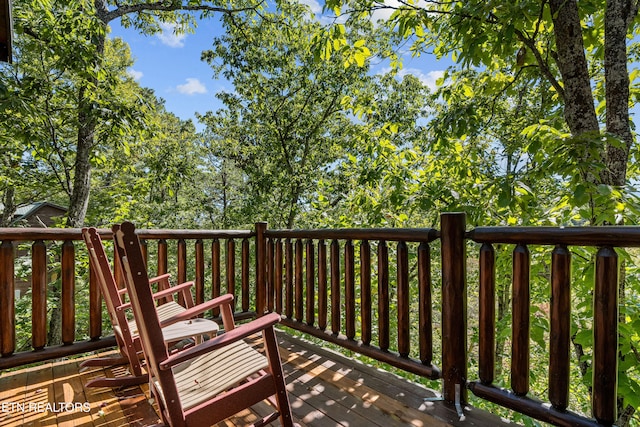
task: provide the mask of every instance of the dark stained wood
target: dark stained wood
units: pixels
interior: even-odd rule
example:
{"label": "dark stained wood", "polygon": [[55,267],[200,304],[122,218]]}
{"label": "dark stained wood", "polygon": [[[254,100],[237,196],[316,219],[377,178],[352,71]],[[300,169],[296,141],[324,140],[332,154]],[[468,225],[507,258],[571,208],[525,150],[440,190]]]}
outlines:
{"label": "dark stained wood", "polygon": [[62,246],[61,273],[62,284],[61,295],[62,319],[62,344],[72,344],[75,340],[75,247],[72,241],[66,240]]}
{"label": "dark stained wood", "polygon": [[250,308],[250,264],[250,244],[248,238],[244,238],[242,241],[241,254],[241,289],[242,295],[241,302],[242,312],[248,312]]}
{"label": "dark stained wood", "polygon": [[348,339],[354,339],[356,330],[355,325],[356,310],[355,295],[355,269],[354,248],[352,240],[347,240],[344,245],[345,277],[345,318],[344,320],[346,335]]}
{"label": "dark stained wood", "polygon": [[431,242],[439,237],[438,231],[434,229],[416,228],[412,229],[402,228],[385,228],[357,229],[325,229],[303,230],[267,230],[267,236],[277,238],[289,238],[293,239],[300,238],[304,239],[309,238],[316,240],[322,239],[329,240],[363,240],[376,241],[380,240],[391,241],[420,242],[424,241]]}
{"label": "dark stained wood", "polygon": [[202,239],[197,239],[195,243],[195,298],[196,304],[202,304],[205,300],[205,272],[204,249],[204,245]]}
{"label": "dark stained wood", "polygon": [[313,241],[310,239],[306,241],[305,249],[306,251],[305,259],[306,263],[305,271],[306,277],[306,293],[305,297],[306,303],[305,317],[307,325],[312,326],[315,321],[315,315],[316,311],[315,306],[315,271],[314,264],[315,258]]}
{"label": "dark stained wood", "polygon": [[369,345],[372,338],[372,316],[371,312],[372,308],[371,289],[371,247],[368,241],[365,240],[360,243],[360,281],[361,303],[361,339],[365,345]]}
{"label": "dark stained wood", "polygon": [[384,240],[379,242],[377,251],[378,255],[378,333],[379,347],[384,351],[389,350],[390,340],[389,294],[389,279],[388,256],[388,248]]}
{"label": "dark stained wood", "polygon": [[[187,250],[186,241],[182,238],[177,241],[177,283],[183,283],[187,282]],[[178,304],[185,306],[185,300],[183,294],[179,292],[178,297]]]}
{"label": "dark stained wood", "polygon": [[[236,281],[236,272],[235,268],[236,262],[236,249],[235,240],[228,238],[226,248],[226,281],[227,293],[234,295],[234,300],[232,306],[234,312],[237,306]],[[265,280],[266,278],[266,270],[265,273]],[[265,296],[268,295],[265,291]],[[265,265],[266,268],[266,262]]]}
{"label": "dark stained wood", "polygon": [[[212,241],[211,258],[212,281],[212,285],[211,300],[221,295],[221,253],[220,242],[217,238]],[[219,309],[215,307],[212,311],[212,315],[216,318],[219,314]]]}
{"label": "dark stained wood", "polygon": [[[36,240],[32,246],[32,286],[31,290],[32,296],[32,347],[36,350],[40,350],[46,345],[47,333],[47,296],[46,292],[47,284],[47,251],[46,246],[42,240]],[[92,312],[92,322],[95,322],[95,316]],[[95,280],[92,285],[91,292],[95,286]],[[92,329],[92,338],[96,331]],[[96,309],[95,304],[90,307]],[[97,313],[101,316],[101,310]]]}
{"label": "dark stained wood", "polygon": [[340,274],[340,258],[339,251],[340,249],[338,240],[333,240],[330,246],[330,265],[331,275],[330,279],[331,287],[331,329],[334,334],[339,334],[341,329],[341,304],[340,281],[341,281]]}
{"label": "dark stained wood", "polygon": [[302,322],[303,316],[303,309],[304,305],[303,294],[303,245],[301,239],[297,239],[295,243],[295,260],[294,293],[294,314],[295,318],[298,322]]}
{"label": "dark stained wood", "polygon": [[433,357],[433,339],[432,322],[431,263],[430,247],[428,243],[422,242],[418,248],[418,275],[419,297],[419,341],[420,359],[424,365],[431,365]]}
{"label": "dark stained wood", "polygon": [[327,254],[326,245],[324,240],[320,240],[318,243],[318,318],[318,326],[321,330],[325,330],[327,326],[328,294],[327,282]]}
{"label": "dark stained wood", "polygon": [[275,281],[274,285],[275,311],[279,313],[283,313],[283,298],[284,294],[283,279],[283,247],[282,243],[279,239],[274,242],[275,250],[274,272],[273,276]]}
{"label": "dark stained wood", "polygon": [[442,358],[443,398],[448,402],[455,402],[455,384],[463,385],[459,388],[461,401],[466,402],[466,387],[463,386],[467,379],[467,305],[466,264],[460,260],[466,260],[465,230],[466,218],[465,213],[446,213],[441,215],[442,306]]}
{"label": "dark stained wood", "polygon": [[2,309],[0,311],[0,353],[4,356],[11,355],[15,350],[15,304],[14,300],[15,296],[14,291],[15,284],[14,277],[14,249],[11,241],[3,240],[0,246],[0,306]]}
{"label": "dark stained wood", "polygon": [[285,315],[289,318],[293,318],[293,288],[294,284],[293,267],[294,260],[293,259],[293,243],[288,238],[285,242]]}
{"label": "dark stained wood", "polygon": [[[88,272],[89,276],[89,336],[91,340],[96,340],[100,338],[102,334],[102,297],[97,278],[91,267]],[[46,296],[46,289],[45,291],[45,298]]]}
{"label": "dark stained wood", "polygon": [[410,299],[409,292],[409,273],[408,248],[406,242],[399,242],[397,246],[397,318],[398,340],[398,348],[399,354],[403,357],[408,357],[410,350],[410,336],[409,331],[410,327],[409,322]]}
{"label": "dark stained wood", "polygon": [[[167,241],[163,239],[158,240],[157,247],[157,275],[162,275],[168,273],[168,250]],[[163,282],[161,282],[160,286],[164,286]]]}
{"label": "dark stained wood", "polygon": [[554,245],[599,246],[640,247],[640,227],[632,226],[609,226],[587,227],[510,227],[476,227],[468,233],[468,238],[478,243],[492,243]]}
{"label": "dark stained wood", "polygon": [[494,380],[495,370],[495,334],[496,330],[495,319],[495,252],[492,245],[485,243],[480,247],[479,262],[479,361],[479,375],[480,381],[484,384],[492,384]]}
{"label": "dark stained wood", "polygon": [[593,360],[593,380],[592,405],[594,418],[603,424],[608,425],[614,423],[617,418],[617,400],[618,332],[617,328],[618,316],[618,257],[614,249],[610,247],[603,247],[598,250],[596,257],[596,265],[594,299],[594,327]]}
{"label": "dark stained wood", "polygon": [[585,427],[591,427],[602,426],[595,421],[579,415],[570,411],[559,411],[552,406],[548,405],[543,402],[529,398],[526,396],[518,396],[508,390],[502,389],[489,385],[485,385],[478,382],[473,382],[469,384],[469,389],[477,396],[507,408],[526,414],[539,420],[554,424],[559,426],[570,427],[580,426]]}
{"label": "dark stained wood", "polygon": [[518,245],[514,248],[513,255],[513,284],[512,307],[512,349],[511,372],[511,388],[516,395],[523,396],[529,392],[530,326],[530,286],[529,282],[530,256],[528,248],[524,245]]}
{"label": "dark stained wood", "polygon": [[275,302],[275,278],[276,274],[275,257],[275,239],[267,239],[267,260],[266,264],[267,270],[266,278],[267,276],[267,310],[271,312],[274,310]]}
{"label": "dark stained wood", "polygon": [[552,253],[551,288],[550,319],[550,328],[549,345],[552,350],[549,368],[549,391],[548,395],[550,403],[557,409],[563,411],[569,406],[570,353],[570,338],[571,332],[570,328],[571,304],[571,254],[566,246],[556,246]]}
{"label": "dark stained wood", "polygon": [[265,313],[266,307],[266,245],[267,243],[265,233],[268,224],[264,222],[255,223],[256,237],[256,312],[259,317]]}

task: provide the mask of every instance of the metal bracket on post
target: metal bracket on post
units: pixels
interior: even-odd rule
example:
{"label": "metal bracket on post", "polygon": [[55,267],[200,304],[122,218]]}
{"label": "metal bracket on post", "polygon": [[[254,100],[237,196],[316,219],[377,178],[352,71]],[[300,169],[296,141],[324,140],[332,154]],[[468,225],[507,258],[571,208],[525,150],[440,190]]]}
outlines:
{"label": "metal bracket on post", "polygon": [[465,416],[461,405],[461,385],[459,384],[455,384],[455,407],[460,420],[460,421],[464,421],[465,420]]}

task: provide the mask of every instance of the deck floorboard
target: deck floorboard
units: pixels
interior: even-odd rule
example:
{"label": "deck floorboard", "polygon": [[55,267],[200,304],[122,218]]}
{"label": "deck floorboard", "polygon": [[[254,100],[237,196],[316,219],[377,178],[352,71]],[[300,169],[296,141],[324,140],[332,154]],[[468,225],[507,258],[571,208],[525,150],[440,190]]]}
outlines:
{"label": "deck floorboard", "polygon": [[[422,386],[282,332],[278,332],[280,348],[294,419],[302,427],[357,427],[430,426],[439,427],[448,425],[465,426],[494,426],[501,423],[500,418],[475,410],[466,410],[464,422],[459,420],[453,407],[440,402],[430,403],[423,399],[436,396],[434,392]],[[89,379],[101,376],[117,376],[126,374],[126,367],[92,368],[80,371],[79,365],[84,357],[48,363],[13,372],[0,373],[0,427],[29,426],[70,426],[93,427],[128,426],[146,427],[159,423],[158,412],[148,401],[148,385],[117,390],[106,388],[88,388],[83,386]],[[264,402],[217,425],[221,427],[242,427],[269,413],[270,407]],[[58,411],[61,403],[84,405],[81,409]]]}

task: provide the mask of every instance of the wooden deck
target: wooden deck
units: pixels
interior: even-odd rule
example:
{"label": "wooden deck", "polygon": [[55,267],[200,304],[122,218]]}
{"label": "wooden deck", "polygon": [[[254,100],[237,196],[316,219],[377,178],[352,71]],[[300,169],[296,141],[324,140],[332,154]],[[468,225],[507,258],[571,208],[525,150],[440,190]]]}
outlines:
{"label": "wooden deck", "polygon": [[[430,402],[423,399],[436,396],[432,391],[386,372],[376,369],[279,331],[280,347],[294,418],[302,426],[384,426],[443,426],[447,425],[468,426],[494,426],[502,423],[499,418],[472,408],[465,408],[465,420],[461,421],[452,407],[439,402]],[[158,416],[147,399],[148,386],[116,390],[101,388],[84,388],[85,381],[98,376],[124,374],[123,368],[95,369],[79,372],[78,364],[83,358],[48,363],[14,372],[3,372],[0,376],[0,426],[149,426],[159,422]],[[246,426],[267,408],[259,405],[219,425],[222,426]]]}

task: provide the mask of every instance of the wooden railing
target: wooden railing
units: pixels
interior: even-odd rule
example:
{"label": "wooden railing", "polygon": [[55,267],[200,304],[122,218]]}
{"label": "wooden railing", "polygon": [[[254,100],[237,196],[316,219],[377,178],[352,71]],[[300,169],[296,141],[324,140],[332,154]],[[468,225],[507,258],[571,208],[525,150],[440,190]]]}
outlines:
{"label": "wooden railing", "polygon": [[[0,228],[0,332],[0,369],[9,368],[112,346],[116,343],[112,336],[103,337],[102,325],[103,317],[102,302],[97,281],[88,268],[84,268],[84,276],[77,275],[81,261],[88,262],[80,229],[68,229]],[[154,274],[174,273],[173,282],[195,281],[195,302],[200,302],[230,291],[236,295],[238,318],[254,316],[255,281],[250,279],[253,231],[139,230],[145,252],[150,261],[156,261],[150,267]],[[15,270],[17,248],[26,245],[30,247],[26,252],[31,259],[31,350],[16,353]],[[52,293],[51,274],[59,278],[59,288],[61,327],[61,345],[47,346],[49,310],[47,299]],[[78,337],[75,298],[80,286],[88,281],[89,292],[89,322],[85,337]],[[210,272],[209,294],[205,296],[206,265]],[[108,241],[112,238],[111,230],[99,230],[103,240]],[[50,264],[48,252],[59,251],[56,261]],[[211,252],[205,256],[204,241],[209,241]],[[150,248],[149,242],[156,242],[155,248]],[[174,252],[169,253],[169,245]],[[193,256],[187,254],[192,250]]]}
{"label": "wooden railing", "polygon": [[[415,229],[268,230],[266,223],[258,223],[253,231],[139,230],[149,254],[151,274],[177,271],[175,281],[195,280],[195,295],[198,302],[231,290],[236,295],[238,315],[247,317],[273,311],[282,314],[285,325],[404,370],[441,381],[444,400],[466,402],[468,388],[476,396],[537,419],[559,425],[610,425],[616,421],[616,392],[618,349],[618,262],[615,247],[640,247],[640,227],[545,228],[479,227],[467,232],[464,214],[442,214],[440,229]],[[0,229],[0,340],[1,348],[0,369],[113,345],[113,338],[103,338],[101,301],[93,277],[89,281],[89,339],[76,342],[74,299],[76,287],[76,241],[80,240],[80,230]],[[592,413],[587,416],[569,411],[570,330],[571,294],[570,258],[572,246],[597,247],[593,329],[593,358]],[[529,247],[550,246],[551,280],[548,386],[546,402],[530,396],[530,262]],[[495,245],[513,245],[512,269],[511,356],[509,390],[498,387],[495,379],[496,300]],[[17,241],[31,242],[32,274],[32,350],[15,354],[14,256]],[[63,346],[46,347],[47,311],[47,246],[51,242],[62,242],[60,260]],[[468,342],[468,259],[478,263],[478,323],[477,369],[470,370]],[[110,239],[111,231],[101,230],[104,239]],[[468,248],[480,249],[467,258]],[[205,255],[205,243],[210,252]]]}

